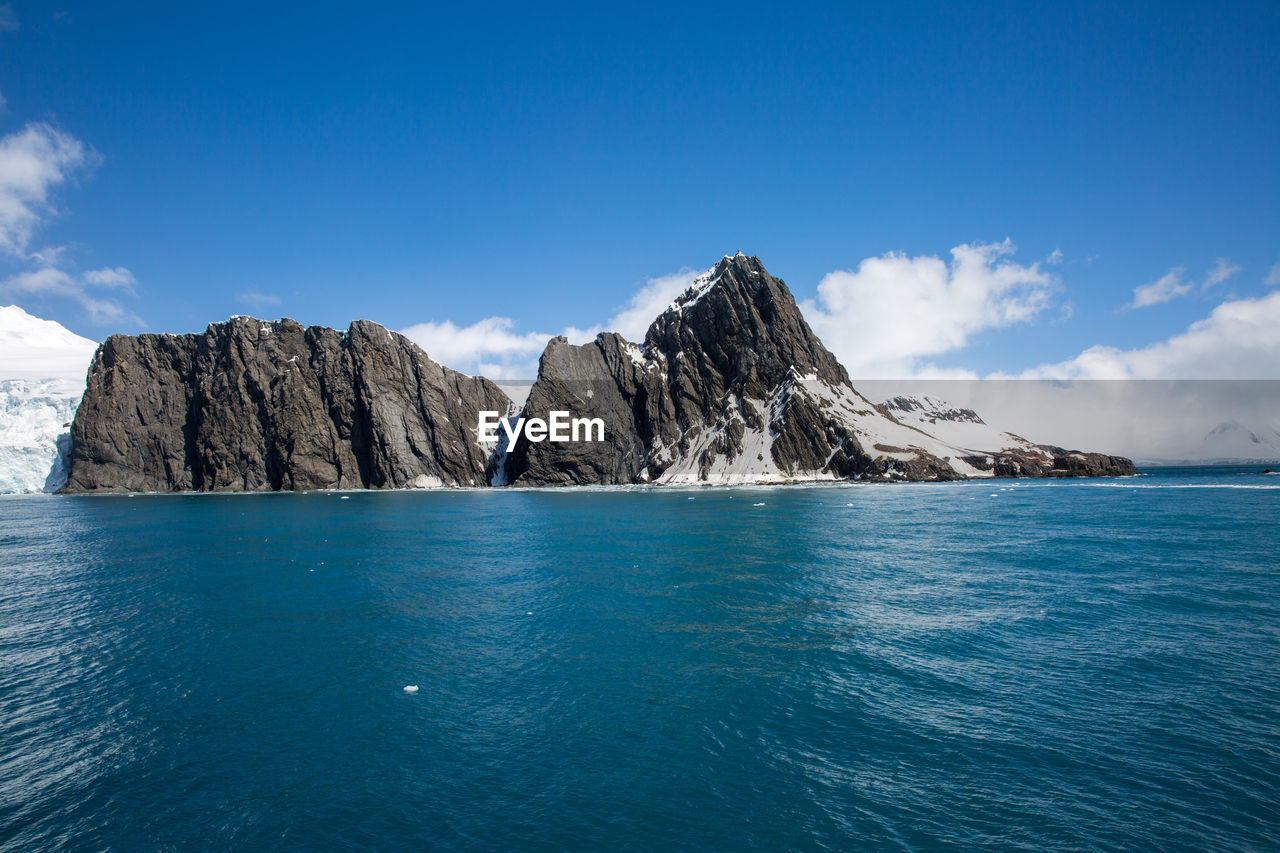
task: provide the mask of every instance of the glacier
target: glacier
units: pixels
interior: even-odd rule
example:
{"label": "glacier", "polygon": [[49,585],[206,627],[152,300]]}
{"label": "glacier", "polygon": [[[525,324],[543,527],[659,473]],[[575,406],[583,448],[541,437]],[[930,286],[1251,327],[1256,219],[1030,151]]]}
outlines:
{"label": "glacier", "polygon": [[55,492],[67,482],[67,458],[70,450],[70,424],[84,390],[86,373],[97,344],[68,330],[58,323],[35,317],[17,306],[0,306],[0,494]]}
{"label": "glacier", "polygon": [[70,424],[79,401],[79,394],[68,394],[64,383],[58,381],[0,380],[0,494],[53,492],[65,485],[67,478],[67,460],[70,449]]}

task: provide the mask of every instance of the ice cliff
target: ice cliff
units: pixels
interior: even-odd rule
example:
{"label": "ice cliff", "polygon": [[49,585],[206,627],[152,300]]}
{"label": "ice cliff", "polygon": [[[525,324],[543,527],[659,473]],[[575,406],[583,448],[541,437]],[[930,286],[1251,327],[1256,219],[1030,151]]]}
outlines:
{"label": "ice cliff", "polygon": [[59,324],[34,317],[16,306],[0,306],[0,493],[54,492],[66,483],[70,425],[84,388],[85,373],[97,345],[92,341],[74,334]]}

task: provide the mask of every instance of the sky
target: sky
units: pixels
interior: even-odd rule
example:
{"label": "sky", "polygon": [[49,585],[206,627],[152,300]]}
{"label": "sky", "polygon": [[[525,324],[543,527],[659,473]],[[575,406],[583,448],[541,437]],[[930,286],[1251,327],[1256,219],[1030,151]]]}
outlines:
{"label": "sky", "polygon": [[446,365],[495,377],[530,376],[548,336],[615,329],[634,339],[692,277],[737,250],[756,256],[791,288],[811,324],[856,377],[1280,378],[1280,4],[843,4],[792,9],[785,4],[389,5],[374,10],[325,2],[263,10],[260,4],[13,2],[0,4],[0,305],[13,304],[96,341],[116,332],[190,332],[237,313],[339,327],[363,317],[406,332]]}

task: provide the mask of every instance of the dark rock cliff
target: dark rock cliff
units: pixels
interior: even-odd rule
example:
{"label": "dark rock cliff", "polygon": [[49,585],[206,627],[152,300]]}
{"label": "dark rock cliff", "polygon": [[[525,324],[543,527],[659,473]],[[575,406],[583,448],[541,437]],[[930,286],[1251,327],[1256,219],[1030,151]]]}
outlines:
{"label": "dark rock cliff", "polygon": [[[676,416],[661,376],[647,365],[636,346],[614,333],[601,333],[592,343],[573,347],[563,336],[552,339],[541,357],[538,380],[531,389],[522,414],[547,420],[551,410],[569,411],[574,417],[601,418],[605,424],[605,442],[535,443],[520,439],[505,457],[504,473],[497,479],[511,484],[538,485],[631,484],[639,481],[646,466],[646,454],[655,434]],[[498,474],[497,467],[503,460],[496,458],[490,475]]]}
{"label": "dark rock cliff", "polygon": [[484,485],[489,450],[475,443],[479,409],[507,412],[511,401],[487,379],[469,377],[435,363],[412,342],[370,321],[356,321],[346,333],[285,320],[269,323],[249,318],[210,325],[203,334],[114,336],[101,345],[91,364],[86,391],[73,423],[68,492],[123,491],[254,491],[332,488],[393,488],[436,485]]}

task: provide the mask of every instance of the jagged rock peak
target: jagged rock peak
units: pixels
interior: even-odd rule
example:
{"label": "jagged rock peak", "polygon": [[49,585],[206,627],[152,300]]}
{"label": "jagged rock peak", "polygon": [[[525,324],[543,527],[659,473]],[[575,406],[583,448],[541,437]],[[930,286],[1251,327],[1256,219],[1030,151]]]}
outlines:
{"label": "jagged rock peak", "polygon": [[719,390],[731,389],[750,397],[763,398],[790,374],[809,375],[833,384],[848,384],[848,374],[808,325],[785,282],[771,275],[758,258],[740,253],[725,258],[699,278],[652,323],[645,337],[645,353],[663,355],[671,362],[681,361],[677,369],[706,375]]}
{"label": "jagged rock peak", "polygon": [[[556,409],[604,420],[607,441],[593,444],[517,443],[490,472],[492,483],[551,485],[618,483],[773,482],[826,479],[949,479],[992,476],[1048,476],[1127,472],[1125,461],[1052,452],[988,428],[976,414],[929,402],[940,415],[925,424],[912,400],[911,426],[854,390],[844,369],[810,329],[786,284],[769,273],[759,259],[739,253],[725,257],[699,277],[652,322],[641,349],[613,334],[602,334],[590,343],[575,347],[562,338],[553,339],[544,352],[524,410],[525,416],[543,418]],[[937,438],[931,430],[940,423],[961,429],[956,443]]]}

